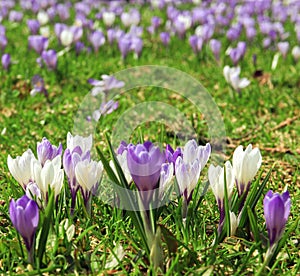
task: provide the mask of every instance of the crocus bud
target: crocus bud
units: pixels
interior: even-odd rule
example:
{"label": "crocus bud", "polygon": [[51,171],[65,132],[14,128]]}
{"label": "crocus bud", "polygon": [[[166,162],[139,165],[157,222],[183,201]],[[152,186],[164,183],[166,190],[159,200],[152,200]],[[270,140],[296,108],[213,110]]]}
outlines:
{"label": "crocus bud", "polygon": [[162,42],[164,45],[165,46],[169,45],[170,41],[170,34],[167,32],[161,32],[160,34],[160,38]]}
{"label": "crocus bud", "polygon": [[256,174],[261,165],[262,161],[261,153],[258,148],[252,149],[252,145],[250,143],[243,152],[243,146],[238,146],[235,150],[233,154],[233,171],[238,191],[239,197],[243,194],[248,192],[251,182]]}
{"label": "crocus bud", "polygon": [[32,36],[33,35],[37,35],[38,33],[39,27],[40,29],[40,24],[38,20],[33,19],[29,19],[28,21],[27,19],[27,25]]}
{"label": "crocus bud", "polygon": [[41,55],[42,58],[49,70],[55,70],[57,67],[57,55],[55,50],[51,49],[47,51],[43,51]]}
{"label": "crocus bud", "polygon": [[291,202],[290,199],[289,192],[287,191],[281,194],[275,193],[271,190],[269,190],[265,197],[263,201],[264,209],[264,213],[270,244],[270,248],[279,241],[284,231],[285,227],[290,211]]}
{"label": "crocus bud", "polygon": [[109,27],[113,25],[116,17],[115,13],[111,12],[103,12],[102,18],[104,23],[107,27]]}
{"label": "crocus bud", "polygon": [[10,55],[8,53],[4,53],[6,54],[3,54],[1,59],[2,65],[2,67],[5,69],[3,70],[8,70],[11,62]]}
{"label": "crocus bud", "polygon": [[33,200],[29,199],[26,195],[24,195],[16,201],[13,199],[11,200],[9,208],[10,219],[11,219],[13,225],[23,238],[27,250],[29,254],[29,259],[32,263],[32,260],[34,245],[34,241],[35,235],[39,220],[39,209],[37,203]]}
{"label": "crocus bud", "polygon": [[278,49],[284,58],[286,58],[289,48],[289,42],[279,42],[277,45]]}

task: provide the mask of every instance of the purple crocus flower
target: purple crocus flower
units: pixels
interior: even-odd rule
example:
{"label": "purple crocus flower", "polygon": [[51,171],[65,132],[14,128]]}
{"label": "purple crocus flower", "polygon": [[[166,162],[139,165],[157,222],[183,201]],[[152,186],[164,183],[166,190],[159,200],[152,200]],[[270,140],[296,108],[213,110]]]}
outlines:
{"label": "purple crocus flower", "polygon": [[103,45],[105,42],[105,38],[102,32],[97,30],[95,31],[89,36],[89,40],[91,43],[93,47],[95,52],[97,53],[99,49],[99,47]]}
{"label": "purple crocus flower", "polygon": [[75,148],[71,150],[72,149],[67,148],[64,153],[63,158],[63,165],[65,172],[67,176],[68,182],[71,192],[71,214],[73,215],[76,202],[76,194],[80,187],[79,183],[77,181],[75,174],[75,168],[78,162],[86,160],[90,161],[90,152],[89,150],[84,153],[81,148],[80,146],[76,146]]}
{"label": "purple crocus flower", "polygon": [[131,40],[129,36],[127,35],[123,35],[125,36],[120,37],[118,43],[118,47],[121,53],[123,61],[125,59],[127,55],[130,50],[131,46]]}
{"label": "purple crocus flower", "polygon": [[170,34],[167,32],[161,32],[160,34],[160,38],[162,42],[164,45],[165,46],[169,45],[170,41]]}
{"label": "purple crocus flower", "polygon": [[6,28],[2,25],[0,25],[0,36],[5,36],[6,32]]}
{"label": "purple crocus flower", "polygon": [[131,39],[131,50],[133,50],[137,58],[139,58],[141,54],[143,47],[143,41],[140,37],[134,36]]}
{"label": "purple crocus flower", "polygon": [[133,180],[137,187],[140,192],[140,195],[145,208],[147,209],[149,208],[149,204],[153,196],[154,189],[158,188],[159,184],[159,179],[160,175],[161,167],[165,160],[165,154],[161,151],[159,147],[155,146],[152,142],[148,141],[143,144],[140,144],[128,146],[127,157],[127,162],[128,168]]}
{"label": "purple crocus flower", "polygon": [[211,39],[209,43],[210,48],[216,60],[219,61],[220,57],[221,43],[220,41],[215,39]]}
{"label": "purple crocus flower", "polygon": [[155,32],[156,29],[157,31],[157,28],[161,25],[162,21],[163,20],[159,17],[155,16],[153,16],[151,20],[151,24],[153,27]]}
{"label": "purple crocus flower", "polygon": [[[174,168],[175,169],[175,165],[176,161],[179,156],[182,157],[182,149],[179,147],[178,146],[174,152],[174,149],[170,146],[172,145],[167,144],[166,149],[166,161],[169,163],[173,163],[174,167]],[[174,173],[175,173],[175,171],[174,169]]]}
{"label": "purple crocus flower", "polygon": [[39,162],[44,166],[45,162],[48,160],[52,160],[57,156],[62,154],[62,144],[60,143],[59,147],[57,147],[53,145],[49,142],[47,138],[44,137],[41,142],[38,142],[37,145],[37,154]]}
{"label": "purple crocus flower", "polygon": [[26,248],[28,252],[29,262],[33,262],[34,243],[35,235],[39,220],[39,209],[37,203],[33,200],[29,199],[26,195],[24,195],[16,201],[13,199],[11,200],[9,208],[10,218],[13,225],[20,234],[25,242]]}
{"label": "purple crocus flower", "polygon": [[34,96],[38,93],[43,93],[47,99],[48,95],[48,92],[45,87],[45,84],[43,78],[39,75],[34,75],[31,81],[32,85],[33,85],[33,89],[30,91],[30,95],[33,96]]}
{"label": "purple crocus flower", "polygon": [[279,51],[282,55],[285,59],[286,58],[289,48],[289,42],[279,42],[277,45]]}
{"label": "purple crocus flower", "polygon": [[290,212],[290,208],[291,204],[289,193],[288,191],[282,193],[281,195],[277,193],[273,193],[273,191],[269,190],[265,197],[263,201],[264,209],[264,213],[270,244],[270,248],[279,241],[284,231],[287,220]]}
{"label": "purple crocus flower", "polygon": [[122,81],[117,80],[114,76],[104,75],[103,75],[101,76],[102,80],[90,79],[87,82],[96,87],[91,91],[91,93],[94,97],[95,96],[103,92],[103,93],[107,94],[110,90],[115,89],[121,88],[126,84]]}
{"label": "purple crocus flower", "polygon": [[28,41],[29,49],[33,49],[40,55],[48,46],[48,38],[38,35],[28,36]]}
{"label": "purple crocus flower", "polygon": [[0,34],[0,50],[4,51],[8,43],[7,39],[5,35],[6,34]]}
{"label": "purple crocus flower", "polygon": [[23,13],[21,12],[16,11],[12,10],[11,12],[10,10],[9,17],[9,21],[14,22],[19,22],[21,21],[23,17]]}
{"label": "purple crocus flower", "polygon": [[79,41],[78,40],[75,44],[75,49],[76,55],[78,55],[84,50],[85,46],[83,42]]}
{"label": "purple crocus flower", "polygon": [[190,35],[189,42],[190,46],[192,47],[193,51],[196,55],[202,50],[203,44],[203,39],[200,37],[196,35],[192,35],[191,37]]}
{"label": "purple crocus flower", "polygon": [[51,49],[50,50],[42,52],[41,57],[45,63],[49,70],[55,70],[57,67],[57,55],[55,50]]}
{"label": "purple crocus flower", "polygon": [[28,21],[27,19],[27,25],[32,36],[33,35],[37,35],[40,27],[40,24],[38,20],[33,19],[29,19]]}
{"label": "purple crocus flower", "polygon": [[6,54],[3,54],[1,59],[2,65],[2,67],[6,70],[8,70],[11,62],[10,55],[8,53],[4,53]]}

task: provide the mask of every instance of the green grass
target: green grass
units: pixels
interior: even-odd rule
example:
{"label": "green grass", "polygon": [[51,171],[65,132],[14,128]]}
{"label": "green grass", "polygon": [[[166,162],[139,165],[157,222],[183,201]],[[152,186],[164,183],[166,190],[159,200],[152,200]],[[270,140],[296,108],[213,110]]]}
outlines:
{"label": "green grass", "polygon": [[[265,190],[282,191],[286,185],[291,194],[292,207],[287,226],[288,230],[299,216],[300,197],[299,150],[300,122],[299,118],[300,94],[300,63],[295,64],[289,54],[285,61],[281,56],[276,70],[271,70],[271,63],[274,55],[273,51],[263,51],[258,41],[249,46],[245,58],[241,63],[242,75],[252,80],[250,86],[242,90],[240,96],[226,84],[222,71],[225,64],[230,64],[229,59],[222,54],[220,67],[214,60],[207,47],[199,58],[193,54],[187,41],[173,38],[169,48],[161,47],[157,37],[152,38],[146,33],[143,52],[137,61],[130,54],[125,61],[121,61],[117,46],[104,45],[96,56],[92,53],[82,53],[77,58],[73,50],[59,58],[57,72],[51,72],[44,68],[40,69],[35,61],[37,54],[27,50],[27,29],[4,21],[9,42],[7,50],[12,56],[13,64],[8,72],[0,71],[0,187],[0,273],[37,274],[23,259],[15,231],[11,224],[8,214],[9,199],[22,196],[22,190],[10,175],[7,165],[8,153],[14,158],[30,148],[35,152],[37,142],[45,136],[54,144],[61,142],[66,149],[66,134],[73,129],[73,119],[82,100],[92,87],[87,82],[88,78],[99,79],[102,74],[112,74],[124,69],[142,65],[161,65],[179,69],[197,79],[208,90],[222,113],[228,139],[225,154],[225,159],[231,159],[234,148],[241,144],[246,146],[250,143],[262,150],[263,162],[260,170],[263,178],[274,164],[274,168]],[[78,273],[107,274],[111,273],[140,275],[149,273],[149,261],[141,245],[141,241],[130,219],[121,211],[106,204],[99,198],[94,198],[92,215],[90,219],[85,218],[82,210],[78,209],[73,222],[76,230],[71,242],[67,241],[65,236],[51,228],[45,258],[47,266],[40,271],[63,275]],[[258,245],[255,241],[237,237],[227,238],[215,248],[212,247],[219,216],[213,193],[209,190],[196,211],[190,213],[190,223],[185,232],[180,226],[181,212],[176,202],[169,203],[162,211],[158,224],[169,230],[163,239],[164,261],[163,273],[170,275],[188,274],[193,275],[254,275],[263,265],[263,258]],[[105,117],[98,123],[95,138],[96,143],[107,155],[107,147],[103,133],[111,133],[116,121],[124,112],[138,103],[146,101],[161,101],[176,107],[192,124],[202,142],[210,141],[205,117],[186,100],[172,92],[160,88],[148,87],[135,89],[118,96],[120,107],[113,113]],[[299,226],[291,233],[269,275],[296,275],[299,270],[299,248],[300,230]],[[133,131],[131,138],[134,142],[139,141],[140,134],[145,139],[174,144],[174,135],[168,127],[158,122],[146,122]],[[41,94],[32,98],[29,94],[31,89],[30,78],[37,73],[43,76],[49,92],[49,103]],[[113,255],[112,250],[121,244],[125,255],[114,268],[105,268],[106,260]],[[258,219],[259,230],[266,235],[263,216],[262,197],[256,208]],[[253,54],[257,54],[258,63],[257,68],[263,70],[263,78],[254,78]],[[167,250],[167,235],[174,247],[172,253]],[[151,14],[146,9],[143,14],[147,21]],[[202,173],[202,179],[206,178],[207,168]],[[50,46],[57,47],[54,40]]]}

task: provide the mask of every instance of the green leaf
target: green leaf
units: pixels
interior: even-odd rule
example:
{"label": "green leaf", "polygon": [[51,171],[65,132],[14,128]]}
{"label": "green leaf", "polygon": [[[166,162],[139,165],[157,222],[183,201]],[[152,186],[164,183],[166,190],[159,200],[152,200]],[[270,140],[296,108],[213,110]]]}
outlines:
{"label": "green leaf", "polygon": [[112,146],[107,135],[106,136],[107,143],[109,147],[109,151],[117,172],[119,177],[119,180],[110,166],[108,161],[103,154],[99,148],[96,148],[105,169],[108,175],[114,183],[124,188],[121,193],[118,193],[121,202],[127,202],[130,206],[126,212],[130,217],[137,231],[143,242],[146,251],[149,256],[150,252],[150,248],[149,248],[145,231],[142,218],[139,211],[131,211],[136,209],[134,203],[136,200],[129,191],[130,189],[123,172],[121,167],[112,148]]}
{"label": "green leaf", "polygon": [[41,230],[41,234],[38,247],[38,251],[37,255],[38,259],[38,268],[40,268],[41,263],[42,265],[42,260],[45,250],[48,236],[52,220],[53,215],[54,203],[55,199],[54,201],[55,192],[50,189],[49,190],[49,197],[46,209],[45,210],[45,214],[43,224]]}
{"label": "green leaf", "polygon": [[255,218],[254,214],[251,209],[250,206],[247,206],[248,215],[250,223],[250,225],[255,241],[258,242],[260,241],[259,232],[257,223],[257,219]]}
{"label": "green leaf", "polygon": [[268,173],[267,175],[261,184],[259,182],[261,178],[261,172],[260,176],[255,182],[251,190],[246,199],[244,207],[241,212],[242,212],[241,217],[239,224],[239,228],[243,228],[247,222],[248,216],[247,206],[249,206],[252,211],[255,207],[264,190],[265,187],[270,177],[272,170],[272,168],[271,168]]}

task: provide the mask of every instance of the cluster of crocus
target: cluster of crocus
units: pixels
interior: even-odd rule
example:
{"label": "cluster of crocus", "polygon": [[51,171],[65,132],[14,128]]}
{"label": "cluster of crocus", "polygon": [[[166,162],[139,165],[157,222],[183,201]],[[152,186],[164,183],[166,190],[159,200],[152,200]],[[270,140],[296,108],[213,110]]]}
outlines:
{"label": "cluster of crocus", "polygon": [[[294,25],[296,40],[300,41],[299,5],[295,3],[287,3],[268,1],[264,4],[246,1],[237,7],[230,2],[184,1],[129,1],[134,3],[150,5],[154,14],[148,23],[142,20],[142,15],[139,10],[129,5],[127,1],[108,1],[104,3],[96,0],[91,3],[83,1],[72,3],[60,3],[56,0],[46,0],[41,3],[23,0],[20,7],[25,11],[31,10],[32,17],[26,21],[30,35],[28,38],[29,48],[34,49],[39,55],[38,64],[45,63],[48,68],[54,70],[57,66],[57,53],[60,49],[53,49],[46,51],[49,42],[55,35],[58,42],[57,47],[63,46],[71,49],[73,45],[76,53],[80,54],[82,50],[92,48],[96,54],[107,43],[117,46],[123,60],[131,50],[136,57],[140,57],[144,44],[145,35],[144,29],[153,37],[158,36],[163,44],[167,46],[170,42],[172,36],[188,40],[195,54],[201,52],[207,42],[217,60],[219,60],[220,52],[220,46],[216,39],[220,36],[225,34],[231,45],[238,45],[228,54],[236,67],[245,54],[246,44],[262,37],[262,46],[271,49],[277,48],[285,57],[293,46],[286,39],[293,34],[288,31],[285,23],[289,21]],[[22,25],[23,13],[14,9],[15,0],[7,2],[12,4],[3,4],[0,14],[1,21],[8,20]],[[0,48],[3,53],[8,43],[5,33],[5,28],[0,24]],[[154,15],[158,8],[166,13],[166,17]],[[189,9],[180,6],[187,2],[191,5]],[[247,41],[241,41],[242,34],[246,34]],[[53,34],[50,24],[55,25]],[[74,18],[69,16],[74,13]]]}
{"label": "cluster of crocus", "polygon": [[[215,167],[212,164],[209,168],[208,176],[211,187],[214,194],[216,198],[218,204],[220,215],[220,221],[218,231],[219,235],[221,232],[223,227],[225,215],[224,202],[226,200],[230,202],[231,197],[233,193],[234,183],[236,184],[237,191],[240,198],[242,197],[240,208],[240,212],[242,208],[246,198],[252,181],[261,165],[262,159],[260,152],[258,148],[253,149],[251,143],[244,151],[242,146],[239,146],[234,150],[232,164],[228,160],[223,168],[219,166]],[[237,218],[233,212],[231,212],[231,234],[233,235],[237,227],[238,222]],[[224,194],[225,184],[225,179],[226,181],[227,198],[225,198],[225,192]],[[226,178],[223,176],[226,175]]]}
{"label": "cluster of crocus", "polygon": [[71,193],[71,214],[73,214],[76,202],[76,198],[78,190],[80,190],[83,197],[84,202],[87,212],[90,213],[90,202],[92,194],[96,194],[102,177],[103,167],[101,161],[97,162],[91,159],[90,153],[92,146],[92,136],[84,137],[78,135],[72,136],[72,134],[68,132],[67,139],[67,147],[64,152],[63,159],[63,165],[65,172],[67,176],[69,186]]}
{"label": "cluster of crocus", "polygon": [[[209,158],[211,151],[210,143],[203,146],[198,146],[195,140],[191,140],[186,143],[183,149],[178,148],[174,151],[169,144],[163,152],[160,148],[149,141],[137,145],[122,143],[119,148],[117,157],[126,176],[129,172],[131,177],[126,177],[128,180],[132,178],[140,193],[141,200],[146,210],[152,207],[156,206],[154,200],[158,199],[162,201],[174,177],[176,178],[179,190],[183,200],[183,218],[186,217],[188,204],[191,201],[193,192],[199,180],[201,170],[203,169]],[[154,192],[157,188],[158,195],[154,196]]]}

